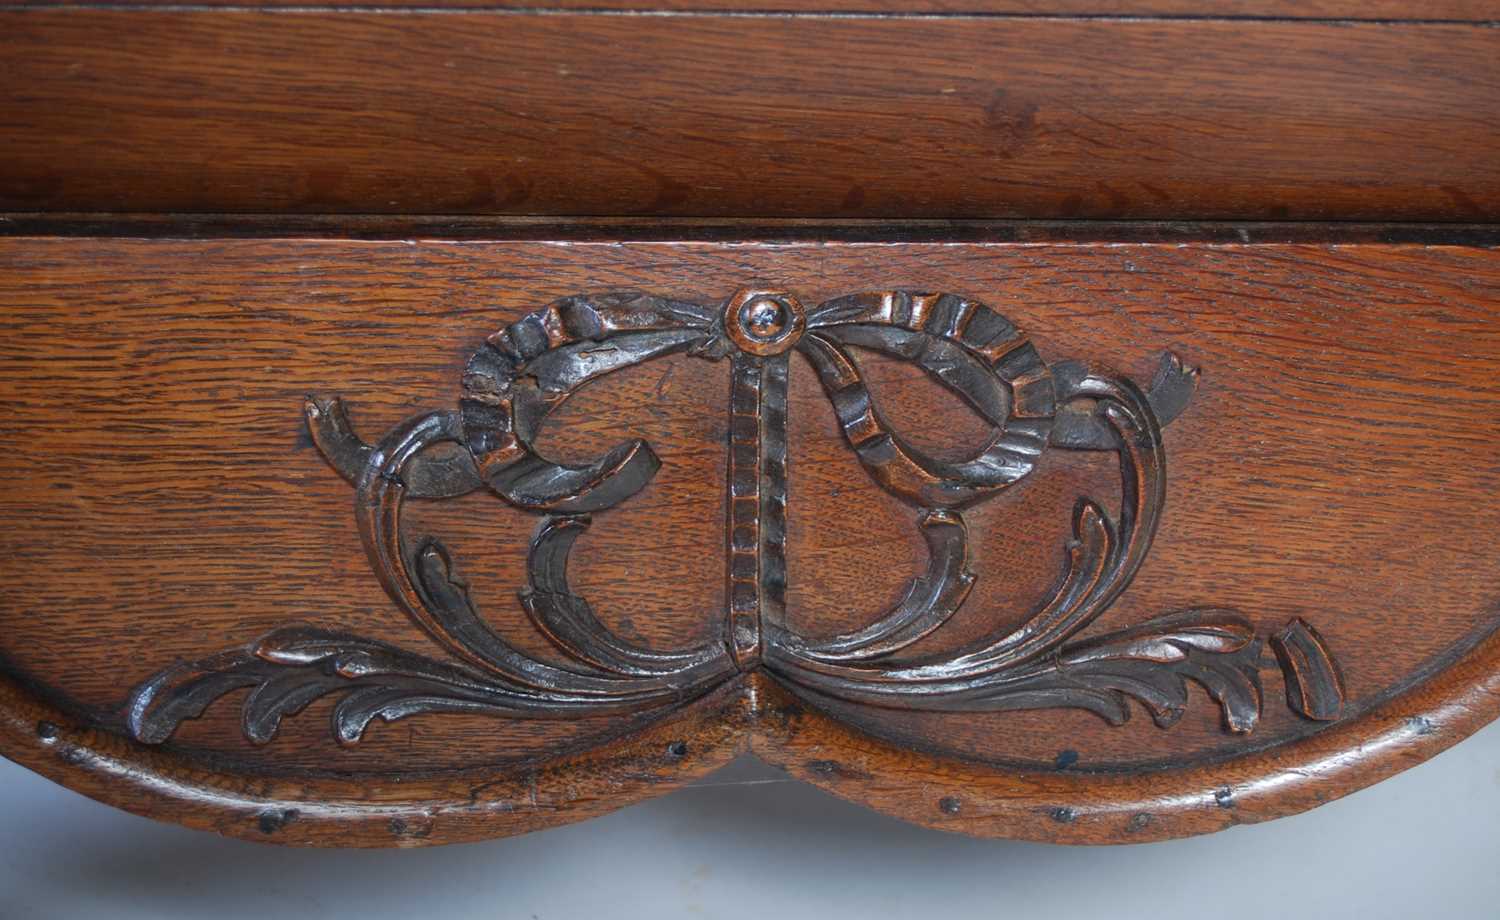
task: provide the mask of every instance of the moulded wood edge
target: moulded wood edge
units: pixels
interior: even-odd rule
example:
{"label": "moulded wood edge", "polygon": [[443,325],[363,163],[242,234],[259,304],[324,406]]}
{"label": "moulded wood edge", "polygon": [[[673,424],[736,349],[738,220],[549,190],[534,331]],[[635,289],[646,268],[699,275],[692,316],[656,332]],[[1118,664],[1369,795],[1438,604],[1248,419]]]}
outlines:
{"label": "moulded wood edge", "polygon": [[841,798],[920,825],[977,836],[1079,844],[1147,842],[1195,835],[1298,813],[1356,791],[1438,754],[1500,715],[1500,632],[1491,630],[1447,666],[1355,716],[1309,736],[1222,762],[1140,772],[1098,773],[1000,768],[904,749],[846,727],[805,706],[758,672],[691,707],[588,754],[568,753],[507,776],[484,770],[409,777],[268,777],[228,773],[84,724],[9,679],[0,678],[0,754],[83,795],[134,813],[249,840],[306,846],[376,847],[445,844],[523,833],[593,817],[671,790],[718,768],[745,751]]}

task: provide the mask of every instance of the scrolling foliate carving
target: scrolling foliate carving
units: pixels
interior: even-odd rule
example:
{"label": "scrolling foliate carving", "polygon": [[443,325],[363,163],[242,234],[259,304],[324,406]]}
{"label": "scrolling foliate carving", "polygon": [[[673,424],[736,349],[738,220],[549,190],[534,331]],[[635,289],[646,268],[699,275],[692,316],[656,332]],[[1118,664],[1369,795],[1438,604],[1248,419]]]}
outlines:
{"label": "scrolling foliate carving", "polygon": [[[167,668],[133,689],[127,710],[129,730],[141,741],[160,742],[223,695],[244,688],[243,733],[257,743],[272,739],[282,719],[334,693],[334,735],[344,743],[357,742],[371,721],[453,710],[535,720],[665,712],[753,670],[763,669],[803,697],[910,710],[963,711],[1077,707],[1121,724],[1135,699],[1164,727],[1184,713],[1188,681],[1201,685],[1218,702],[1228,731],[1250,732],[1261,714],[1263,643],[1248,620],[1217,607],[1175,611],[1128,629],[1086,637],[1080,634],[1126,591],[1148,551],[1164,505],[1166,459],[1160,429],[1188,407],[1198,374],[1167,353],[1148,391],[1103,368],[1075,361],[1048,365],[1012,323],[978,302],[951,295],[895,291],[844,296],[807,309],[789,292],[746,289],[716,308],[633,293],[568,298],[521,319],[488,339],[466,365],[458,408],[412,417],[371,444],[358,437],[339,399],[311,398],[304,406],[307,426],[324,458],[354,487],[357,526],[374,572],[394,602],[446,653],[436,658],[356,635],[304,626],[282,628],[239,649]],[[726,608],[720,639],[676,651],[642,647],[611,631],[568,583],[569,550],[594,515],[628,501],[652,479],[663,461],[643,439],[623,442],[584,466],[550,461],[534,447],[547,417],[583,384],[615,371],[677,352],[730,364]],[[910,506],[928,547],[927,566],[896,604],[847,634],[800,636],[786,627],[787,399],[790,353],[795,350],[815,369],[852,451],[877,484]],[[964,510],[1028,478],[1047,449],[1111,452],[1119,459],[1120,506],[1113,515],[1087,497],[1076,504],[1062,578],[1021,624],[943,653],[906,656],[908,648],[937,632],[963,606],[973,585]],[[447,547],[402,518],[407,500],[443,500],[483,490],[538,518],[520,599],[534,626],[560,651],[564,664],[547,663],[514,647],[481,616]],[[896,433],[871,396],[853,349],[873,350],[917,365],[986,420],[990,434],[974,454],[956,462],[927,456]],[[1293,711],[1312,720],[1338,719],[1344,698],[1338,670],[1322,638],[1299,619],[1270,637]]]}

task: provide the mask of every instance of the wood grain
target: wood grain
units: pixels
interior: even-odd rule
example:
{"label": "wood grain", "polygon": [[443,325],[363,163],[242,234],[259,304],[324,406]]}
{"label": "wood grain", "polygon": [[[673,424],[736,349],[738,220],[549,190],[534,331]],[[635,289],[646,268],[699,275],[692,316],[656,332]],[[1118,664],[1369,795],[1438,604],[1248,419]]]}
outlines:
{"label": "wood grain", "polygon": [[[850,12],[896,16],[933,14],[1002,15],[1044,17],[1123,17],[1162,16],[1217,19],[1230,18],[1261,19],[1269,18],[1404,21],[1492,21],[1500,19],[1500,6],[1492,0],[1256,0],[1048,0],[774,0],[578,0],[386,0],[379,4],[349,0],[331,0],[314,5],[326,8],[417,7],[425,9],[515,9],[529,12],[558,10],[701,11],[761,12],[772,15]],[[61,7],[89,6],[154,7],[185,5],[164,0],[0,0],[0,6]],[[242,8],[308,7],[312,5],[294,0],[198,0],[193,6],[230,6]]]}
{"label": "wood grain", "polygon": [[378,13],[24,8],[0,11],[0,52],[8,91],[0,100],[0,208],[15,210],[745,216],[764,217],[1495,220],[1500,204],[1500,30],[1473,24],[1122,19],[518,15],[501,11]]}
{"label": "wood grain", "polygon": [[[516,832],[621,806],[747,749],[837,792],[916,821],[977,833],[1092,842],[1177,836],[1310,807],[1427,756],[1493,716],[1500,564],[1488,539],[1500,522],[1488,498],[1500,484],[1499,251],[1479,246],[1297,243],[784,243],[20,238],[0,240],[0,384],[9,414],[0,435],[0,557],[5,753],[95,796],[198,826],[283,842],[388,845]],[[263,747],[242,738],[233,705],[212,709],[158,749],[124,740],[120,708],[129,686],[162,666],[236,645],[293,620],[360,632],[422,652],[430,641],[392,607],[362,559],[348,485],[319,458],[301,426],[306,393],[341,392],[362,428],[380,432],[413,413],[456,405],[463,363],[487,334],[562,295],[634,288],[711,304],[748,284],[790,291],[805,303],[888,286],[966,292],[1020,324],[1048,361],[1087,358],[1144,380],[1164,348],[1205,369],[1191,407],[1167,427],[1168,487],[1164,523],[1139,578],[1099,627],[1116,630],[1195,604],[1233,608],[1267,634],[1298,616],[1313,626],[1338,659],[1348,703],[1331,729],[1295,716],[1274,668],[1263,672],[1267,705],[1252,735],[1230,736],[1201,695],[1170,730],[1139,716],[1118,729],[1083,711],[946,715],[793,699],[760,674],[661,722],[599,719],[561,725],[446,714],[376,725],[359,745],[341,748],[327,737],[328,705],[314,704]],[[683,356],[611,376],[580,391],[549,420],[543,445],[561,459],[590,457],[628,437],[646,437],[665,464],[645,492],[599,517],[578,543],[570,575],[611,628],[654,648],[678,647],[712,635],[723,621],[728,366]],[[815,373],[794,355],[789,386],[788,623],[808,635],[851,629],[895,599],[926,553],[909,508],[872,486],[845,441]],[[1056,575],[1074,500],[1119,489],[1107,457],[1051,454],[1016,494],[968,512],[976,588],[940,643],[949,649],[1022,615]],[[539,657],[551,654],[515,601],[532,522],[478,495],[422,507],[423,526],[459,547],[472,594],[495,628]],[[925,450],[963,452],[984,430],[973,413],[907,363],[862,355],[870,387],[897,428]],[[707,759],[662,772],[663,751],[679,742]]]}

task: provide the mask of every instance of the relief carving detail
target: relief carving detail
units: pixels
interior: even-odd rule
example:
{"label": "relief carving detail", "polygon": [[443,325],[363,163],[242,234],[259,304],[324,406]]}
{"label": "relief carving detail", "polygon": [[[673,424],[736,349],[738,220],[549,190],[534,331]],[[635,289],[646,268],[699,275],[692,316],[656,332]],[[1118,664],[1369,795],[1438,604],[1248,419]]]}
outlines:
{"label": "relief carving detail", "polygon": [[[310,399],[304,407],[309,430],[324,457],[354,488],[356,521],[374,573],[396,604],[442,647],[443,657],[420,654],[371,638],[301,625],[277,630],[241,648],[164,669],[131,691],[126,721],[136,739],[157,744],[232,690],[244,690],[243,731],[254,742],[270,741],[282,720],[325,695],[338,694],[332,729],[340,742],[356,743],[372,720],[457,711],[542,719],[665,712],[758,668],[804,697],[907,710],[980,711],[1077,707],[1122,724],[1134,699],[1163,727],[1185,712],[1189,680],[1208,690],[1231,732],[1249,733],[1260,719],[1262,640],[1249,622],[1228,609],[1177,610],[1119,632],[1080,635],[1124,593],[1146,556],[1163,509],[1166,460],[1160,429],[1188,407],[1198,374],[1167,353],[1148,390],[1103,368],[1073,360],[1049,365],[1010,322],[980,303],[956,296],[895,291],[844,296],[807,309],[786,292],[746,289],[717,308],[634,293],[571,297],[521,319],[488,339],[466,365],[458,408],[411,417],[371,445],[357,436],[339,399]],[[730,364],[726,612],[718,640],[668,651],[641,647],[610,631],[568,583],[569,552],[594,515],[626,502],[650,481],[663,462],[644,440],[628,440],[584,467],[553,463],[533,447],[550,413],[582,385],[614,371],[677,352]],[[929,548],[927,564],[896,604],[844,635],[801,636],[786,629],[787,385],[793,349],[815,368],[852,450],[875,483],[909,506]],[[1111,452],[1118,458],[1121,502],[1113,515],[1089,498],[1076,504],[1062,577],[1022,624],[941,654],[903,655],[957,613],[972,589],[964,511],[1027,478],[1046,449]],[[566,663],[548,663],[516,649],[480,615],[445,544],[402,521],[407,500],[443,500],[481,490],[540,518],[530,549],[522,606]],[[968,458],[954,463],[924,455],[891,429],[865,386],[856,347],[915,363],[990,424],[988,440]],[[1309,625],[1297,618],[1269,638],[1294,712],[1313,720],[1338,719],[1344,702],[1341,679],[1325,644]]]}

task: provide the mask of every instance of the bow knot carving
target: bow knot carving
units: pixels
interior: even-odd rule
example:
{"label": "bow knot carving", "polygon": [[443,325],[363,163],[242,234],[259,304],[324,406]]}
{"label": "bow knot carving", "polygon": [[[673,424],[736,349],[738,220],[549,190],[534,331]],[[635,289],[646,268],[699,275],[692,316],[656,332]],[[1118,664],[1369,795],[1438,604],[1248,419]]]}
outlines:
{"label": "bow knot carving", "polygon": [[[357,436],[340,399],[309,398],[303,409],[321,454],[355,489],[355,518],[374,573],[396,605],[449,654],[437,659],[358,636],[302,626],[282,628],[240,649],[166,668],[134,689],[127,710],[128,728],[141,741],[159,743],[225,693],[247,687],[242,726],[251,741],[270,741],[282,719],[334,693],[334,737],[353,744],[372,721],[440,711],[478,712],[516,718],[571,718],[601,714],[664,712],[759,667],[803,696],[895,708],[954,711],[1079,707],[1123,723],[1135,698],[1164,727],[1185,711],[1188,680],[1203,686],[1218,703],[1229,731],[1252,731],[1261,712],[1261,641],[1248,621],[1226,609],[1181,610],[1125,630],[1080,640],[1076,638],[1126,590],[1148,552],[1164,505],[1166,457],[1160,429],[1188,407],[1198,374],[1167,353],[1146,392],[1120,375],[1079,362],[1048,364],[1014,325],[984,305],[958,296],[894,291],[839,297],[807,309],[789,292],[746,288],[717,308],[634,293],[570,297],[520,319],[486,340],[465,367],[458,407],[413,417],[370,444]],[[568,583],[569,551],[595,515],[627,501],[645,487],[664,462],[643,439],[625,441],[585,465],[551,461],[535,445],[548,416],[582,385],[618,370],[680,352],[730,364],[726,602],[722,639],[675,651],[642,647],[612,632]],[[786,399],[790,356],[795,350],[817,374],[851,449],[879,487],[912,507],[928,548],[927,565],[896,604],[850,632],[817,638],[786,629]],[[964,511],[1027,479],[1048,449],[1106,451],[1118,456],[1122,501],[1113,516],[1089,498],[1078,501],[1061,579],[1020,625],[941,653],[905,657],[907,649],[938,631],[967,601],[973,584]],[[534,625],[559,651],[563,663],[544,662],[515,648],[481,616],[442,541],[413,531],[402,519],[406,501],[448,499],[481,490],[539,518],[519,599]],[[938,460],[913,447],[883,418],[852,350],[870,349],[916,365],[973,409],[990,427],[984,443],[963,460]],[[1309,719],[1334,719],[1343,705],[1340,677],[1324,643],[1307,624],[1295,619],[1271,639],[1295,711]]]}

